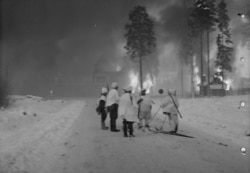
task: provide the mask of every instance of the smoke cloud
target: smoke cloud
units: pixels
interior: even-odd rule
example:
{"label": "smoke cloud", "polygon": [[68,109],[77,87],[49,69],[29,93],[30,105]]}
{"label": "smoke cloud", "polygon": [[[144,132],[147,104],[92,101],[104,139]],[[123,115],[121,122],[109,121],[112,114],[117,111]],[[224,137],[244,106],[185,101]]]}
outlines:
{"label": "smoke cloud", "polygon": [[[130,10],[136,5],[145,5],[149,14],[155,22],[155,30],[157,41],[157,46],[155,52],[147,57],[143,65],[144,77],[148,72],[152,77],[156,77],[155,91],[161,88],[176,88],[179,92],[181,89],[181,78],[184,78],[184,90],[190,91],[190,71],[189,67],[183,64],[182,60],[181,52],[183,48],[183,38],[187,32],[186,21],[187,16],[186,5],[192,3],[192,0],[158,0],[154,1],[148,0],[137,0],[133,1],[117,0],[102,1],[98,0],[75,0],[71,1],[61,0],[39,0],[35,1],[31,0],[22,1],[16,0],[2,0],[3,17],[2,26],[2,58],[6,66],[8,65],[10,78],[14,84],[14,89],[16,93],[39,93],[39,91],[48,93],[52,89],[62,93],[71,92],[56,84],[71,85],[72,93],[80,93],[82,94],[91,93],[93,86],[93,74],[109,71],[123,72],[121,79],[125,82],[121,85],[129,84],[128,77],[129,70],[132,68],[138,70],[138,64],[133,64],[129,59],[124,48],[126,41],[124,37],[125,32],[124,26],[128,21],[128,15]],[[249,10],[250,8],[248,0],[227,0],[229,15],[232,19],[231,24],[233,40],[236,46],[236,58],[243,55],[239,54],[245,46],[247,41],[243,39],[241,27],[245,26],[239,19],[238,13],[241,12],[249,16]],[[213,32],[211,40],[211,60],[214,60],[216,55],[216,47],[214,43],[216,34]],[[234,60],[234,67],[238,70],[238,61]],[[236,70],[236,74],[247,74],[247,72],[240,72]],[[249,52],[244,49],[244,56],[248,56]],[[74,88],[77,84],[81,86],[78,90]],[[243,46],[237,49],[237,45]],[[210,61],[212,67],[214,62]],[[185,75],[181,77],[181,72]],[[92,87],[87,87],[87,85],[92,85]]]}

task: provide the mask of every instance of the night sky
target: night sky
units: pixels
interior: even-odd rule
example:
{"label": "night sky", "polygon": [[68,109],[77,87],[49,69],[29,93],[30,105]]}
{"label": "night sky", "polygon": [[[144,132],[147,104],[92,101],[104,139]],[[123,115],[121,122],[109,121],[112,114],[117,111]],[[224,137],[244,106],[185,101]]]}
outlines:
{"label": "night sky", "polygon": [[[163,48],[162,43],[177,42],[183,32],[187,28],[183,28],[183,21],[185,21],[185,13],[183,6],[184,2],[192,2],[192,0],[114,0],[1,0],[2,10],[2,38],[1,43],[3,47],[2,52],[5,64],[8,64],[10,70],[9,73],[13,82],[17,84],[21,90],[30,88],[31,84],[39,84],[41,88],[43,84],[58,79],[67,83],[90,82],[94,71],[101,67],[105,70],[115,69],[117,64],[123,66],[123,60],[126,55],[123,47],[125,42],[124,35],[124,26],[128,21],[128,15],[130,10],[137,5],[142,5],[146,6],[148,11],[155,23],[155,29],[158,43],[155,55],[159,58]],[[238,11],[249,12],[250,7],[247,0],[230,0],[228,6],[231,18],[236,20]],[[158,66],[160,61],[158,58],[156,61],[148,63],[154,67]],[[106,64],[104,68],[101,64]]]}

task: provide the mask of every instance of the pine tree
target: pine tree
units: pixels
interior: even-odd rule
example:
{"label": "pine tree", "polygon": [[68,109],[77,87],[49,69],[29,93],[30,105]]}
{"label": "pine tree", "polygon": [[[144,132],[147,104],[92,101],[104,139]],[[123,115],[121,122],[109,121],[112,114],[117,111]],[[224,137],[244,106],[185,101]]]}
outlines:
{"label": "pine tree", "polygon": [[210,48],[209,37],[209,33],[215,30],[215,27],[217,22],[216,13],[215,0],[208,0],[207,5],[206,15],[205,15],[207,20],[206,25],[207,44],[207,79],[208,83],[207,88],[207,95],[210,96],[210,64]]}
{"label": "pine tree", "polygon": [[206,9],[206,3],[203,3],[206,1],[200,0],[196,0],[193,6],[192,12],[190,18],[191,16],[192,25],[195,29],[195,34],[200,37],[200,72],[201,83],[200,86],[200,95],[202,96],[204,95],[203,86],[203,51],[203,34],[205,29],[206,29],[204,24],[206,19],[205,18],[204,11],[205,13],[204,9]]}
{"label": "pine tree", "polygon": [[[225,0],[221,0],[221,1],[218,5],[218,24],[219,32],[220,32],[217,37],[217,44],[218,50],[216,60],[215,62],[217,67],[221,69],[220,75],[222,76],[222,79],[224,79],[224,71],[226,70],[230,72],[232,71],[232,67],[230,63],[232,58],[233,49],[232,44],[233,46],[233,43],[231,39],[231,35],[229,27],[230,18],[227,14],[227,4],[223,1]],[[225,84],[222,81],[222,87],[224,88],[223,84]]]}
{"label": "pine tree", "polygon": [[[185,46],[187,51],[185,52],[188,57],[190,66],[191,76],[191,89],[192,97],[195,97],[195,91],[194,74],[193,57],[195,53],[195,43],[196,39],[195,39],[197,36],[196,29],[194,25],[194,23],[192,17],[189,17],[187,20],[188,31],[187,33],[186,40],[186,44]],[[189,10],[191,11],[192,9],[190,8]]]}
{"label": "pine tree", "polygon": [[[190,16],[190,21],[194,29],[194,33],[196,33],[195,35],[200,37],[200,65],[200,72],[201,84],[200,93],[202,96],[204,95],[203,86],[204,81],[203,76],[204,71],[203,68],[203,44],[204,40],[203,35],[206,31],[207,42],[208,64],[208,85],[209,83],[210,78],[209,59],[209,33],[214,30],[215,23],[217,22],[216,15],[215,0],[196,0],[193,5],[192,12]],[[208,86],[208,96],[209,94],[209,84]]]}
{"label": "pine tree", "polygon": [[139,59],[140,69],[140,86],[142,90],[143,79],[142,72],[142,62],[144,57],[151,53],[156,46],[156,40],[154,32],[154,24],[152,20],[150,18],[144,6],[135,6],[134,9],[130,11],[129,16],[129,24],[128,22],[125,26],[126,33],[125,36],[127,40],[126,46],[124,47],[127,51],[127,53],[133,61],[138,61]]}
{"label": "pine tree", "polygon": [[207,78],[208,83],[207,90],[208,97],[210,94],[209,85],[210,77],[209,58],[209,34],[210,32],[215,30],[214,27],[217,21],[216,16],[215,0],[196,0],[194,3],[190,17],[190,22],[193,28],[195,28],[193,32],[195,33],[195,35],[200,37],[200,58],[201,64],[200,68],[201,88],[200,93],[202,96],[204,95],[203,86],[204,81],[203,76],[204,71],[203,68],[203,39],[204,41],[203,35],[206,31],[207,49],[207,61],[208,59]]}

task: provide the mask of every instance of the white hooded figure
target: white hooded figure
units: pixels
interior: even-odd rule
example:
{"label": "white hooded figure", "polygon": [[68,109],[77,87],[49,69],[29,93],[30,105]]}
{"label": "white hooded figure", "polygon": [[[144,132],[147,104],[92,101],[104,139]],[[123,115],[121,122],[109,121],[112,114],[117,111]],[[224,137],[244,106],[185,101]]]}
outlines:
{"label": "white hooded figure", "polygon": [[97,108],[96,110],[99,115],[101,115],[101,126],[103,130],[107,130],[109,128],[105,126],[105,121],[107,116],[106,107],[106,100],[107,92],[108,92],[107,88],[103,87],[101,91],[101,96],[97,102]]}
{"label": "white hooded figure", "polygon": [[139,118],[138,116],[139,120],[139,124],[138,122],[139,129],[143,127],[143,119],[145,122],[145,127],[148,128],[149,128],[149,123],[152,118],[151,115],[152,104],[154,104],[153,100],[146,94],[146,89],[142,89],[140,98],[137,103],[140,107]]}
{"label": "white hooded figure", "polygon": [[116,128],[116,121],[118,117],[118,108],[119,98],[120,100],[118,90],[118,84],[117,82],[113,82],[111,86],[112,88],[109,92],[107,96],[107,104],[106,102],[107,109],[108,113],[109,111],[110,119],[110,130],[113,132],[119,132],[120,130]]}
{"label": "white hooded figure", "polygon": [[131,95],[132,91],[132,87],[130,86],[124,89],[125,93],[121,96],[119,103],[118,114],[123,120],[123,125],[124,137],[127,137],[127,128],[129,131],[129,135],[132,137],[134,137],[133,132],[133,123],[137,121],[137,111],[136,104],[135,104]]}
{"label": "white hooded figure", "polygon": [[[160,107],[162,108],[162,110],[163,114],[167,115],[169,119],[169,122],[171,130],[170,132],[173,133],[177,133],[179,124],[178,116],[178,112],[177,110],[179,107],[179,103],[176,94],[176,90],[169,90],[167,95]],[[171,94],[172,98],[170,96]]]}

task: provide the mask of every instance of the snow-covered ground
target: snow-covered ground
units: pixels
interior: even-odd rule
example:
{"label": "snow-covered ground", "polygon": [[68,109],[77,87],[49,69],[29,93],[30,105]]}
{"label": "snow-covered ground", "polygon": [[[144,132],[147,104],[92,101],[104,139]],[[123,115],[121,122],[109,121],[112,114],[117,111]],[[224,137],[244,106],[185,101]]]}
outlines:
{"label": "snow-covered ground", "polygon": [[[180,121],[180,129],[179,133],[194,137],[190,138],[160,134],[156,134],[149,131],[144,132],[137,129],[134,124],[136,138],[124,138],[121,132],[115,133],[101,130],[100,125],[100,118],[95,112],[96,98],[87,98],[80,100],[73,99],[69,100],[47,100],[35,97],[17,96],[13,97],[13,103],[10,108],[0,110],[0,173],[44,173],[48,172],[61,173],[76,173],[81,172],[104,173],[106,172],[113,173],[163,172],[168,173],[176,172],[180,173],[185,172],[223,172],[227,173],[232,172],[246,173],[250,172],[249,162],[250,164],[250,137],[244,134],[250,129],[249,106],[249,95],[242,96],[235,96],[187,99],[180,99],[180,107],[183,117]],[[164,116],[159,112],[150,124],[153,127],[159,127],[162,123]],[[161,98],[153,98],[156,103],[153,107],[152,113],[154,114],[158,108]],[[117,124],[118,128],[122,128],[121,120],[118,119]],[[244,107],[239,107],[242,100],[246,103]],[[168,130],[168,123],[166,123],[163,130]],[[246,149],[246,153],[241,152],[242,147]],[[107,125],[109,125],[109,119],[107,119]]]}
{"label": "snow-covered ground", "polygon": [[46,100],[38,97],[28,96],[13,96],[11,100],[11,106],[5,109],[1,109],[0,114],[0,173],[27,173],[46,172],[50,169],[50,165],[56,160],[64,149],[61,147],[64,140],[70,134],[69,130],[75,120],[80,114],[85,103],[82,101]]}

